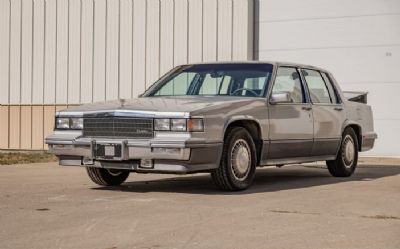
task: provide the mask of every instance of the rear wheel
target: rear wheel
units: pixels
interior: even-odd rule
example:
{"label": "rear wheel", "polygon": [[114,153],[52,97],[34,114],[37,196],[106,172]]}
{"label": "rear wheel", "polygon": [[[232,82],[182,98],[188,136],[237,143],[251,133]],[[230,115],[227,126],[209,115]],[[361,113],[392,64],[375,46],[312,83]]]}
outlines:
{"label": "rear wheel", "polygon": [[254,142],[251,136],[247,131],[247,130],[241,127],[233,127],[228,133],[224,142],[224,146],[220,166],[211,172],[211,175],[216,185],[223,190],[243,190],[249,187],[253,181],[255,173],[256,163],[256,151]]}
{"label": "rear wheel", "polygon": [[129,171],[123,170],[108,169],[91,167],[86,167],[86,168],[88,175],[93,182],[99,185],[104,186],[114,186],[122,184],[128,177],[130,173]]}
{"label": "rear wheel", "polygon": [[339,177],[347,177],[351,176],[354,172],[356,168],[358,160],[358,140],[353,128],[347,127],[343,133],[342,139],[339,151],[336,159],[331,161],[327,161],[327,166],[329,171],[332,176]]}

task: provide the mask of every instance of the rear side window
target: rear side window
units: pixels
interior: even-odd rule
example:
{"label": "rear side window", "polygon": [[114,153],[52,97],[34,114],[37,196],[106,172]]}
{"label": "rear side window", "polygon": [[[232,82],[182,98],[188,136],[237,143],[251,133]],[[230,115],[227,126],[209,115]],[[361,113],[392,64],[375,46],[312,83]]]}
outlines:
{"label": "rear side window", "polygon": [[326,73],[321,73],[322,76],[328,88],[329,93],[333,104],[334,102],[335,104],[339,103],[337,95],[332,83],[329,77]]}
{"label": "rear side window", "polygon": [[313,103],[333,103],[327,85],[326,85],[324,80],[319,72],[314,70],[304,69],[303,68],[302,72],[308,86],[310,97]]}

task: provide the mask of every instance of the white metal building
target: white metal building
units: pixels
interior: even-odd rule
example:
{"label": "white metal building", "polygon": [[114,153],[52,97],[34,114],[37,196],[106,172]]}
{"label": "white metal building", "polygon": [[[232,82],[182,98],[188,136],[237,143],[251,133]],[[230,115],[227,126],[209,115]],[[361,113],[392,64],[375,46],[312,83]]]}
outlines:
{"label": "white metal building", "polygon": [[42,139],[53,129],[53,116],[56,111],[70,105],[120,98],[134,98],[165,72],[177,65],[191,62],[252,59],[290,61],[320,66],[332,71],[344,90],[365,90],[370,92],[369,103],[373,106],[376,130],[379,136],[376,148],[368,155],[391,156],[400,156],[400,150],[397,146],[400,136],[396,128],[400,126],[400,114],[397,96],[400,91],[400,76],[395,71],[400,65],[400,0],[394,0],[221,0],[0,0],[0,149],[46,149]]}

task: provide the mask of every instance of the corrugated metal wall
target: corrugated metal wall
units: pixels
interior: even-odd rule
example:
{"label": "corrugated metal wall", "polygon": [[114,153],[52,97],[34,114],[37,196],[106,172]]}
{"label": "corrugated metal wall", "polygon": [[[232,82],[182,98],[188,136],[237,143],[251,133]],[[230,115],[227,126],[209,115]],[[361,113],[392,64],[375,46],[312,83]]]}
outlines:
{"label": "corrugated metal wall", "polygon": [[121,98],[135,97],[160,76],[176,65],[195,62],[223,60],[242,60],[251,59],[253,54],[253,0],[0,0],[0,105],[0,149],[29,149],[44,148],[36,145],[43,144],[43,138],[51,129],[54,110],[69,105]]}
{"label": "corrugated metal wall", "polygon": [[399,142],[400,134],[397,130],[400,125],[400,117],[398,96],[400,91],[400,76],[398,72],[400,64],[400,0],[301,0],[257,0],[259,17],[256,24],[256,31],[259,35],[259,45],[255,51],[260,60],[275,60],[299,62],[323,67],[331,71],[335,76],[343,90],[369,91],[368,101],[373,110],[375,127],[378,137],[375,148],[363,155],[384,156],[400,156]]}
{"label": "corrugated metal wall", "polygon": [[76,104],[102,100],[135,97],[160,76],[176,65],[193,62],[252,58],[252,1],[248,0],[0,0],[0,70],[0,104]]}

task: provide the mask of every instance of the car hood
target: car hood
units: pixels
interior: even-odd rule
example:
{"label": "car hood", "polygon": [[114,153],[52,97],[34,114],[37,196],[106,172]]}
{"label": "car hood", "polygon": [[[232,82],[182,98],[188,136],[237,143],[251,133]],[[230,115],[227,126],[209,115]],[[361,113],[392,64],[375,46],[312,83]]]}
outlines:
{"label": "car hood", "polygon": [[59,114],[76,113],[82,114],[89,113],[97,113],[115,111],[135,111],[152,113],[153,112],[164,112],[169,113],[173,112],[183,114],[182,113],[199,115],[208,111],[222,108],[226,111],[256,102],[264,102],[264,98],[239,97],[217,96],[181,96],[175,97],[145,97],[133,99],[122,99],[113,101],[99,102],[89,104],[85,104],[80,106],[71,107],[66,110],[59,112]]}

